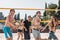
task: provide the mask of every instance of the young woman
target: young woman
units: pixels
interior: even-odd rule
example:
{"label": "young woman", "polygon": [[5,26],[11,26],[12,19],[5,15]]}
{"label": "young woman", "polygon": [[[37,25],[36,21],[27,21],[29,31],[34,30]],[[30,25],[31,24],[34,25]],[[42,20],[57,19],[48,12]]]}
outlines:
{"label": "young woman", "polygon": [[21,40],[23,40],[23,34],[24,26],[24,22],[22,18],[20,21],[20,23],[18,28],[18,32],[16,33],[18,33],[18,37],[17,40],[19,40],[19,39],[21,35]]}
{"label": "young woman", "polygon": [[56,30],[56,26],[58,25],[58,22],[56,18],[52,16],[51,15],[51,20],[45,27],[42,31],[44,31],[48,25],[50,31],[48,40],[52,40],[53,39],[54,40],[58,40],[55,34],[54,34]]}

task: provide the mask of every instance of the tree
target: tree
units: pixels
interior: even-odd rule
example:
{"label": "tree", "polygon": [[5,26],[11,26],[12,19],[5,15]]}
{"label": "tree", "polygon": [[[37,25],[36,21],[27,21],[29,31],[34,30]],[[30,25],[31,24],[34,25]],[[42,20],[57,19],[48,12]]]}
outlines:
{"label": "tree", "polygon": [[56,9],[57,7],[57,5],[55,4],[52,4],[48,5],[48,8],[52,9]]}
{"label": "tree", "polygon": [[[56,9],[57,7],[57,5],[55,4],[51,4],[47,7],[50,9]],[[56,11],[48,11],[50,12],[50,16],[55,16]]]}
{"label": "tree", "polygon": [[[46,20],[50,19],[50,16],[56,16],[56,11],[53,11],[45,10],[44,14],[43,17],[44,15],[44,20]],[[55,4],[49,4],[47,8],[44,9],[56,9],[57,7],[57,5]]]}
{"label": "tree", "polygon": [[15,13],[14,19],[17,20],[16,18],[16,14]]}
{"label": "tree", "polygon": [[[58,11],[57,13],[57,17],[60,21],[60,11]],[[59,4],[58,10],[59,8],[60,10],[60,0],[59,1],[58,5]]]}
{"label": "tree", "polygon": [[18,13],[17,16],[17,20],[20,20],[20,13]]}
{"label": "tree", "polygon": [[16,20],[20,20],[20,13],[16,14],[15,13],[14,19]]}
{"label": "tree", "polygon": [[25,14],[25,20],[27,20],[27,14]]}

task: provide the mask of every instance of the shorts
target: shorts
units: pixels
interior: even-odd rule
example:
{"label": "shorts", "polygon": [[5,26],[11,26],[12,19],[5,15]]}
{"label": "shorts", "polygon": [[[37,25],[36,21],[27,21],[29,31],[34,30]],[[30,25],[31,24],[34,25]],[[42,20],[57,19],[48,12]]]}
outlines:
{"label": "shorts", "polygon": [[12,29],[11,31],[10,27],[6,26],[3,27],[3,31],[4,33],[6,38],[8,38],[8,33],[11,39],[12,36]]}
{"label": "shorts", "polygon": [[34,38],[40,38],[40,31],[33,29],[32,30],[32,31]]}
{"label": "shorts", "polygon": [[58,40],[58,39],[53,31],[50,31],[49,36],[50,37],[47,39],[53,40],[51,39],[57,40]]}
{"label": "shorts", "polygon": [[23,31],[19,29],[16,31],[21,32]]}

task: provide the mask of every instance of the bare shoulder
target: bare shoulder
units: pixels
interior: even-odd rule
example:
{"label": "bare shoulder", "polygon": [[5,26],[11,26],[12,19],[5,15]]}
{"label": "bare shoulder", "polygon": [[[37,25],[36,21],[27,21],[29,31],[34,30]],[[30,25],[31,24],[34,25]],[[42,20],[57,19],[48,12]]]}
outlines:
{"label": "bare shoulder", "polygon": [[10,17],[9,14],[6,18],[6,20],[10,20]]}
{"label": "bare shoulder", "polygon": [[37,18],[35,17],[32,19],[35,20]]}
{"label": "bare shoulder", "polygon": [[49,21],[48,24],[51,24],[51,21]]}
{"label": "bare shoulder", "polygon": [[9,14],[6,18],[10,18]]}

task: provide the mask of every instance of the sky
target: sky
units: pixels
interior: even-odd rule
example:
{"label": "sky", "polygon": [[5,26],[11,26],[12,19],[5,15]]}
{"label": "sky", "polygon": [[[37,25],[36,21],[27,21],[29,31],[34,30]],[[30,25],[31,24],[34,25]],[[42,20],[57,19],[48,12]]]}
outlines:
{"label": "sky", "polygon": [[[44,9],[45,7],[45,3],[49,4],[53,3],[58,5],[58,0],[0,0],[0,8],[39,8]],[[37,11],[39,10],[17,10],[16,9],[16,13],[14,14],[20,13],[21,16],[20,17],[21,19],[25,17],[25,13],[28,15],[34,16],[36,12]],[[3,15],[6,16],[9,14],[9,10],[0,10],[0,12],[3,12]],[[43,15],[44,10],[40,10],[41,11],[41,15]]]}

